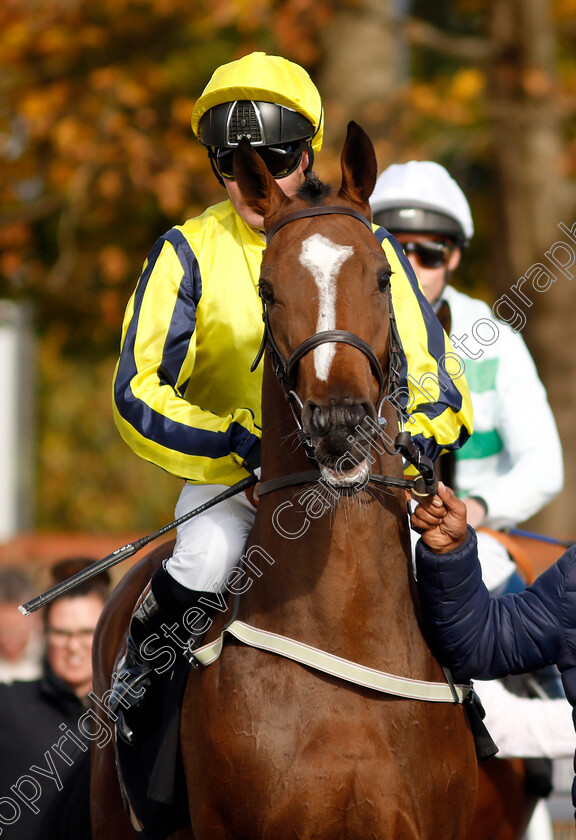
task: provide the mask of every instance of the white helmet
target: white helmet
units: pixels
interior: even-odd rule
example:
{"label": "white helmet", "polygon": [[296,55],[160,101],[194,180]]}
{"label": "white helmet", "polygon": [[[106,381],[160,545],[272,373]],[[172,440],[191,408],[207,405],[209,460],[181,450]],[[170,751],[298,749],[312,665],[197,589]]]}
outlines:
{"label": "white helmet", "polygon": [[392,164],[379,176],[370,200],[374,221],[394,233],[406,232],[435,234],[448,236],[465,248],[475,232],[469,204],[462,190],[443,166],[431,161],[411,161],[404,164]]}

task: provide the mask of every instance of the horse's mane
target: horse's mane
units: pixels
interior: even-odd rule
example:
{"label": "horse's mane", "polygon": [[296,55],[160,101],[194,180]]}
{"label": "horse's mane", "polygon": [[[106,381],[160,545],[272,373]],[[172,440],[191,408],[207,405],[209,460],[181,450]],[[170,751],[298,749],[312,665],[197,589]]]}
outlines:
{"label": "horse's mane", "polygon": [[306,200],[313,206],[321,204],[324,198],[330,194],[333,190],[329,185],[319,180],[313,172],[310,176],[307,176],[304,182],[299,189],[298,196]]}

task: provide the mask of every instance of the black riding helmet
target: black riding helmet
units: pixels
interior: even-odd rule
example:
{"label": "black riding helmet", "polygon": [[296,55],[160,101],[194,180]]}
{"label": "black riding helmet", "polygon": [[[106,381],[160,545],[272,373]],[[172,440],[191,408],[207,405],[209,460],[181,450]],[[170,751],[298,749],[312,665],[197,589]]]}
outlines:
{"label": "black riding helmet", "polygon": [[460,247],[465,246],[465,238],[461,224],[454,218],[438,211],[423,207],[414,206],[415,202],[409,207],[389,207],[373,212],[373,222],[395,233],[413,233],[437,235],[450,238]]}
{"label": "black riding helmet", "polygon": [[308,140],[314,135],[314,128],[308,119],[301,114],[283,106],[270,102],[243,100],[223,103],[212,108],[205,113],[199,122],[199,139],[207,147],[236,147],[242,137],[247,137],[254,146],[281,144],[298,140]]}
{"label": "black riding helmet", "polygon": [[308,170],[312,168],[313,152],[309,142],[314,134],[314,129],[310,121],[300,113],[272,102],[247,100],[238,100],[219,104],[208,110],[201,118],[198,129],[199,140],[209,149],[209,156],[216,176],[222,184],[221,174],[227,178],[233,177],[233,152],[242,137],[246,137],[254,147],[262,149],[262,155],[274,177],[284,177],[292,172],[299,163],[304,149],[308,148],[309,156]]}

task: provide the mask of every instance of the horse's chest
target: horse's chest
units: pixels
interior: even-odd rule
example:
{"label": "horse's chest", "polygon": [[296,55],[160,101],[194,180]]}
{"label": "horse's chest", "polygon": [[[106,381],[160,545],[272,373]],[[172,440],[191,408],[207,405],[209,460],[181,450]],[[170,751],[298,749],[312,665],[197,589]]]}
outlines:
{"label": "horse's chest", "polygon": [[[211,776],[218,779],[219,793],[209,781],[206,795],[218,798],[217,809],[225,812],[225,819],[234,822],[238,836],[275,839],[289,836],[365,840],[370,836],[418,839],[433,837],[426,824],[424,802],[456,801],[457,795],[452,789],[465,753],[458,759],[451,750],[442,755],[438,748],[438,732],[454,732],[465,725],[459,708],[396,700],[319,675],[292,662],[260,652],[234,648],[237,667],[223,668],[211,687],[214,692],[204,734]],[[400,830],[406,814],[415,812],[420,815]]]}

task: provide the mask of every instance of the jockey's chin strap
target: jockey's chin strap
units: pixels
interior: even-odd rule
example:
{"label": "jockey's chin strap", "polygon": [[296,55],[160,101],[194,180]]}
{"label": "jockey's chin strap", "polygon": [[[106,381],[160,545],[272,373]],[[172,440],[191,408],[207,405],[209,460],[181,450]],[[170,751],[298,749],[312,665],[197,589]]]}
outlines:
{"label": "jockey's chin strap", "polygon": [[[388,289],[389,311],[390,315],[388,375],[384,373],[381,363],[371,347],[361,338],[353,333],[343,330],[328,330],[316,333],[303,341],[287,359],[278,348],[270,325],[266,302],[262,300],[264,329],[261,345],[251,367],[252,373],[260,362],[267,346],[272,367],[291,409],[295,422],[299,440],[310,462],[318,469],[315,447],[311,438],[303,428],[301,417],[303,404],[296,390],[295,381],[298,364],[305,355],[325,343],[344,343],[357,349],[365,355],[368,360],[379,387],[377,405],[382,406],[387,388],[389,392],[398,382],[400,342],[393,310],[390,289]],[[369,482],[408,489],[416,496],[435,495],[437,487],[437,481],[432,462],[416,448],[409,433],[402,431],[397,435],[392,449],[383,441],[386,452],[391,455],[400,455],[417,470],[419,476],[415,478],[402,478],[370,474]],[[281,218],[267,233],[268,243],[280,228],[293,221],[318,215],[341,214],[348,215],[362,222],[373,232],[369,220],[356,209],[342,206],[324,206],[297,210]],[[321,471],[317,470],[280,477],[258,484],[258,495],[262,496],[283,487],[312,482],[321,478]]]}

